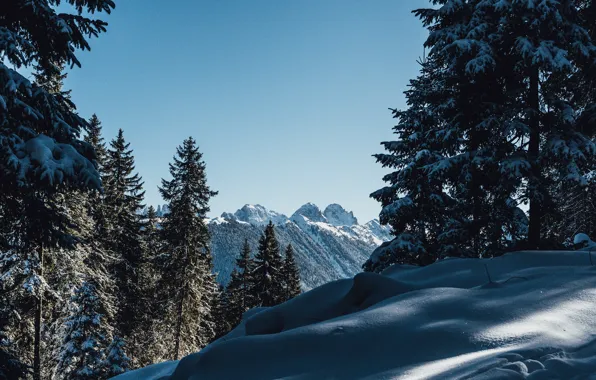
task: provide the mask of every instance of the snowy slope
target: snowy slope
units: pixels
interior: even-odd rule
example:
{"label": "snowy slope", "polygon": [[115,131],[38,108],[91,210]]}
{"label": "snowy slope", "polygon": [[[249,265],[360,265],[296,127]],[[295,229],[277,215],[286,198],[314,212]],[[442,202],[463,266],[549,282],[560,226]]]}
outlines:
{"label": "snowy slope", "polygon": [[214,268],[218,275],[219,282],[226,284],[245,239],[248,239],[254,254],[258,246],[258,240],[262,233],[265,225],[271,220],[276,226],[276,234],[282,249],[291,243],[295,249],[296,257],[300,269],[303,290],[307,290],[333,280],[351,277],[361,271],[362,264],[369,258],[371,253],[383,242],[392,239],[388,228],[380,225],[376,219],[360,226],[352,213],[335,204],[327,207],[324,212],[311,202],[299,208],[290,218],[259,205],[246,205],[234,213],[225,213],[220,217],[212,219],[208,222],[212,238],[211,242],[214,259]]}
{"label": "snowy slope", "polygon": [[[517,252],[493,259],[448,259],[426,267],[392,266],[382,274],[362,273],[353,279],[333,281],[276,307],[249,311],[238,328],[200,352],[157,368],[173,375],[163,377],[144,374],[142,378],[157,379],[344,379],[593,379],[596,372],[596,268],[590,265],[590,252]],[[141,378],[132,373],[117,378],[121,380]]]}

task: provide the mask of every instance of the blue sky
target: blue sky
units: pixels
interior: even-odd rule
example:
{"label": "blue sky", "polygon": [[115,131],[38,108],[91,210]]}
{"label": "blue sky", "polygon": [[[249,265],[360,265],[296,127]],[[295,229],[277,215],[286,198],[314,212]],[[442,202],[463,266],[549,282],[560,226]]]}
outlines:
{"label": "blue sky", "polygon": [[394,122],[388,107],[405,107],[404,91],[409,79],[416,75],[426,32],[410,10],[428,5],[427,0],[219,0],[179,0],[168,2],[153,0],[119,0],[113,14],[104,18],[109,22],[108,32],[91,42],[92,51],[78,54],[83,66],[70,72],[66,82],[81,115],[87,117],[96,112],[103,123],[105,139],[110,140],[121,127],[135,153],[137,169],[144,179],[147,204],[161,204],[157,188],[162,177],[168,178],[168,164],[182,140],[191,135],[197,140],[207,165],[208,183],[220,194],[211,201],[212,216],[237,209],[246,203],[259,203],[271,209],[288,214],[310,200],[322,208],[331,203],[340,203],[363,221],[377,217],[381,206],[368,195],[383,185],[381,178],[386,172],[370,156],[381,151],[380,141],[391,139]]}

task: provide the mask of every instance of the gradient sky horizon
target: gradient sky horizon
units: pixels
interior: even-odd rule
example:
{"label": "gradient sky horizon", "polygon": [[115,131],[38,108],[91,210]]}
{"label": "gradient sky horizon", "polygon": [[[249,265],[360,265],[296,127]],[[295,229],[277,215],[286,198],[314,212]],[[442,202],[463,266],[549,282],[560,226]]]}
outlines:
{"label": "gradient sky horizon", "polygon": [[92,51],[78,54],[83,67],[70,70],[65,84],[83,117],[96,113],[102,122],[105,140],[111,140],[121,127],[135,154],[136,166],[145,183],[146,204],[162,204],[157,188],[162,178],[169,178],[168,167],[178,145],[189,135],[197,140],[207,166],[208,184],[220,194],[212,199],[210,216],[217,216],[226,211],[232,212],[248,203],[259,204],[288,215],[308,201],[322,208],[331,203],[339,203],[364,222],[378,216],[381,206],[368,195],[383,186],[382,177],[387,171],[376,164],[372,154],[383,152],[379,142],[394,138],[391,128],[395,123],[388,108],[405,108],[404,91],[409,80],[417,75],[419,67],[416,61],[422,54],[427,32],[411,13],[412,9],[430,6],[427,0],[299,0],[243,0],[211,1],[179,0],[166,3],[155,0],[118,0],[116,10],[104,19],[109,23],[108,32],[91,41]]}

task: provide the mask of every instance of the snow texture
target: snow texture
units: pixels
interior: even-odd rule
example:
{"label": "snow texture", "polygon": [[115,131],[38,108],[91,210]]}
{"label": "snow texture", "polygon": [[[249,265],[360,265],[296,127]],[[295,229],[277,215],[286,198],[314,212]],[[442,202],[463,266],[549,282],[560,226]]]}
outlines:
{"label": "snow texture", "polygon": [[494,259],[447,259],[425,267],[391,266],[381,274],[361,273],[350,279],[331,282],[276,307],[249,311],[236,329],[201,351],[174,362],[118,376],[117,380],[150,379],[332,379],[586,379],[596,372],[596,317],[596,272],[586,251],[530,251],[511,253]]}

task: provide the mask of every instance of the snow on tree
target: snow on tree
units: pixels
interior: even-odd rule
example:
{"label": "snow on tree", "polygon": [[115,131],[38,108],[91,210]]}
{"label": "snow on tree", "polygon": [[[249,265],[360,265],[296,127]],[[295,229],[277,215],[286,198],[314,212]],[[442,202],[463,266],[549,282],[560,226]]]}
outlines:
{"label": "snow on tree", "polygon": [[109,303],[101,297],[96,285],[91,281],[86,281],[74,292],[73,301],[76,306],[72,314],[66,319],[65,324],[67,331],[58,360],[58,364],[55,371],[55,377],[59,379],[97,379],[106,378],[109,372],[106,366],[105,355],[111,340],[112,328],[106,321],[113,312],[108,307]]}
{"label": "snow on tree", "polygon": [[[491,159],[497,161],[500,167],[500,174],[504,179],[500,183],[513,182],[517,191],[521,191],[520,201],[529,201],[528,245],[533,249],[540,245],[541,221],[545,209],[552,203],[548,189],[552,182],[563,181],[585,183],[586,167],[595,151],[594,144],[576,124],[586,109],[584,90],[575,84],[588,75],[596,54],[596,50],[580,11],[583,4],[575,0],[551,2],[525,2],[481,1],[477,0],[464,3],[457,1],[439,1],[440,8],[416,11],[431,32],[426,44],[431,48],[430,54],[441,57],[449,68],[462,68],[466,74],[458,83],[484,84],[485,90],[477,93],[487,97],[485,104],[478,104],[476,114],[483,115],[480,126],[485,125],[485,130],[496,134],[495,146],[503,146],[499,153],[506,153]],[[511,190],[506,189],[502,198]]]}
{"label": "snow on tree", "polygon": [[596,52],[578,8],[581,4],[572,0],[556,2],[525,2],[436,0],[437,8],[415,10],[430,33],[425,45],[429,50],[428,59],[422,63],[422,71],[406,93],[409,109],[393,113],[400,120],[395,130],[400,140],[384,143],[388,154],[375,156],[383,166],[397,169],[384,178],[388,186],[371,195],[382,203],[381,221],[394,227],[395,241],[380,248],[365,265],[366,270],[380,270],[392,263],[425,264],[431,259],[446,256],[482,256],[500,254],[525,239],[525,230],[518,206],[520,202],[529,202],[528,247],[537,248],[540,244],[541,221],[546,217],[545,209],[554,207],[549,190],[558,181],[584,183],[595,149],[591,140],[578,124],[589,105],[577,83],[585,81]]}
{"label": "snow on tree", "polygon": [[105,351],[105,358],[103,361],[102,366],[105,370],[105,377],[110,378],[126,372],[129,368],[130,359],[126,355],[124,351],[125,342],[122,338],[115,336],[112,341]]}
{"label": "snow on tree", "polygon": [[[0,133],[0,171],[3,177],[2,190],[12,189],[34,183],[38,186],[51,189],[57,184],[64,183],[82,187],[99,186],[99,176],[90,161],[92,152],[88,145],[78,139],[82,128],[86,127],[86,122],[72,111],[74,104],[64,97],[54,95],[27,79],[8,65],[18,68],[29,67],[35,63],[45,77],[59,75],[61,67],[55,63],[81,66],[75,54],[76,49],[89,50],[87,36],[96,36],[105,30],[106,22],[86,17],[86,12],[111,12],[115,4],[110,0],[91,1],[85,0],[77,2],[76,15],[65,13],[57,13],[51,1],[43,0],[34,3],[26,0],[17,0],[3,7],[0,16],[4,21],[0,33],[0,53],[5,59],[0,65],[0,124],[6,126]],[[52,152],[52,157],[39,152]]]}
{"label": "snow on tree", "polygon": [[426,62],[421,62],[421,73],[418,78],[410,81],[410,87],[406,92],[408,108],[404,111],[392,110],[394,116],[398,121],[397,125],[393,128],[398,137],[398,141],[388,141],[382,143],[388,153],[375,155],[376,160],[384,167],[396,170],[383,178],[388,185],[370,195],[383,206],[380,216],[380,223],[391,225],[395,238],[392,243],[382,245],[363,266],[364,270],[377,272],[394,263],[425,265],[433,262],[436,258],[440,246],[438,239],[450,216],[449,210],[453,203],[452,199],[447,193],[439,176],[435,175],[442,166],[436,166],[432,172],[427,168],[434,164],[444,165],[448,164],[442,151],[443,140],[458,138],[449,130],[441,131],[436,127],[441,125],[440,114],[430,107],[430,99],[446,97],[443,82],[443,73],[432,59]]}
{"label": "snow on tree", "polygon": [[209,210],[208,201],[218,193],[211,190],[207,184],[204,162],[194,139],[190,136],[178,147],[174,162],[170,164],[171,180],[162,180],[162,185],[159,189],[163,199],[168,203],[169,212],[162,222],[163,250],[156,260],[160,279],[157,288],[161,293],[160,299],[165,301],[160,312],[163,317],[162,325],[167,341],[174,345],[168,347],[167,353],[177,359],[182,355],[199,350],[209,342],[214,333],[211,311],[212,299],[216,295],[217,285],[212,270],[212,262],[210,248],[210,234],[204,219]]}
{"label": "snow on tree", "polygon": [[260,239],[259,244],[258,251],[254,258],[254,268],[252,272],[251,296],[254,297],[256,306],[273,306],[283,302],[283,261],[280,252],[280,247],[275,235],[274,224],[270,221]]}
{"label": "snow on tree", "polygon": [[[105,31],[105,21],[89,19],[88,15],[97,12],[111,12],[115,5],[111,0],[77,1],[73,13],[56,11],[55,1],[43,0],[36,1],[14,0],[0,7],[0,55],[4,58],[0,63],[0,160],[0,206],[6,217],[4,229],[11,232],[2,238],[14,254],[21,255],[15,269],[26,268],[29,272],[23,277],[36,280],[24,283],[31,289],[44,284],[44,249],[70,246],[73,242],[69,220],[64,216],[62,204],[54,199],[54,194],[65,191],[100,187],[99,175],[91,160],[93,156],[91,147],[79,139],[81,131],[86,127],[87,122],[76,114],[74,104],[63,94],[50,92],[44,87],[25,78],[17,70],[35,65],[43,77],[60,79],[62,65],[80,65],[75,53],[78,49],[89,50],[88,38]],[[41,378],[41,336],[44,292],[36,291],[34,344],[33,355],[34,379]],[[33,261],[25,262],[33,255],[37,256]]]}

